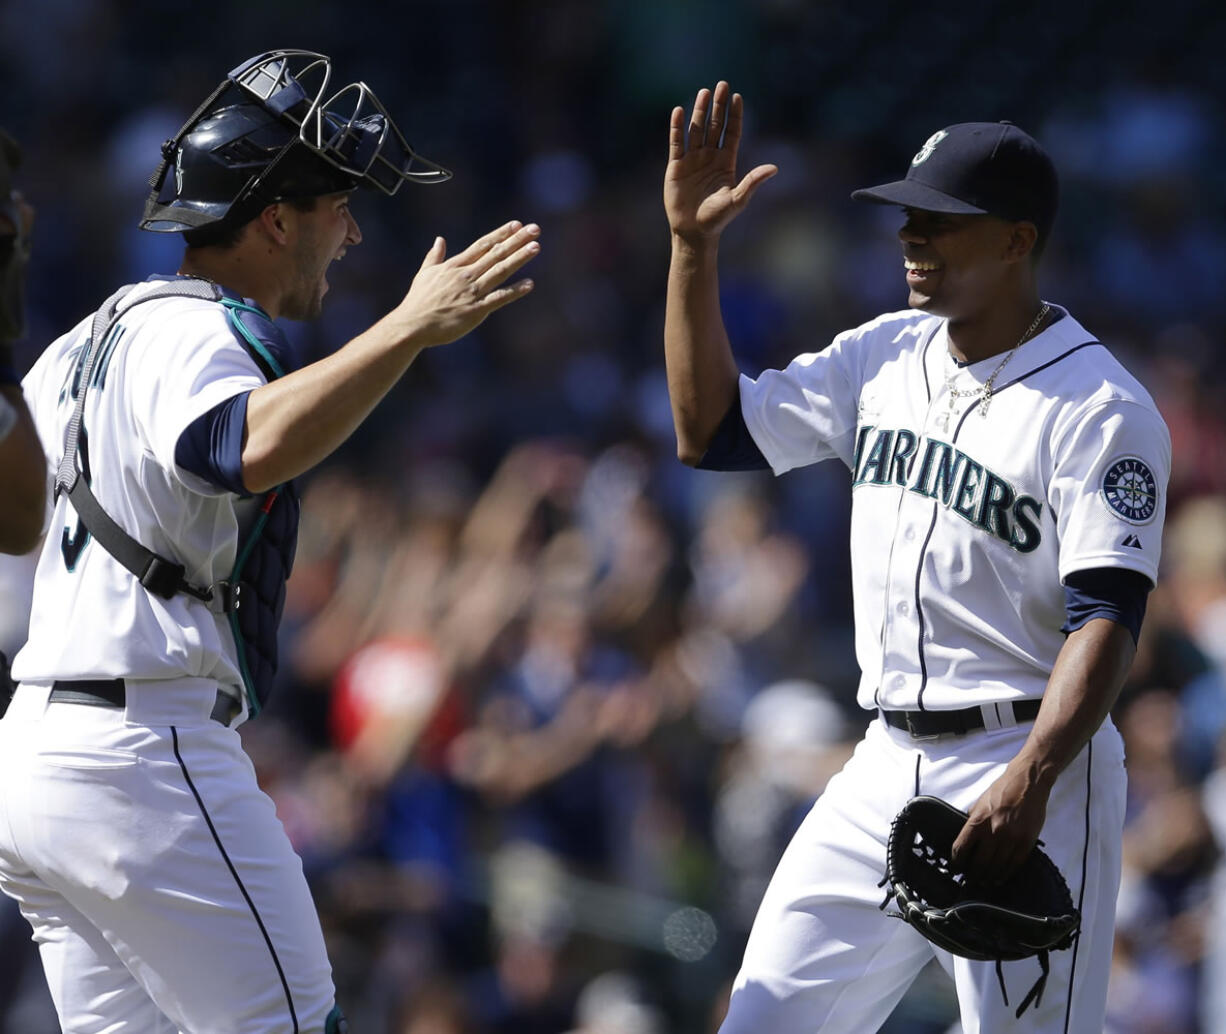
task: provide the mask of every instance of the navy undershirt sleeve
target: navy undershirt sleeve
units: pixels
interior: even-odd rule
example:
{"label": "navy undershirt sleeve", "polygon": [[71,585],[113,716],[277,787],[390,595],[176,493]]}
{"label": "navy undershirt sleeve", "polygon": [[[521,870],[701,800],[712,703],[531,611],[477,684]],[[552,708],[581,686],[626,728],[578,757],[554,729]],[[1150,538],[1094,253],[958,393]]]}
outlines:
{"label": "navy undershirt sleeve", "polygon": [[1066,635],[1080,628],[1093,618],[1102,617],[1116,622],[1128,628],[1135,643],[1138,638],[1146,608],[1148,594],[1152,587],[1148,578],[1139,572],[1116,568],[1097,568],[1078,571],[1069,575],[1065,581],[1066,621],[1061,630]]}
{"label": "navy undershirt sleeve", "polygon": [[182,433],[176,445],[175,458],[177,464],[219,488],[243,496],[250,495],[243,484],[241,455],[249,392],[242,392],[218,404],[191,423]]}
{"label": "navy undershirt sleeve", "polygon": [[699,469],[723,471],[740,471],[769,469],[769,464],[753,439],[745,422],[738,396],[733,402],[714,434],[703,457],[697,465]]}

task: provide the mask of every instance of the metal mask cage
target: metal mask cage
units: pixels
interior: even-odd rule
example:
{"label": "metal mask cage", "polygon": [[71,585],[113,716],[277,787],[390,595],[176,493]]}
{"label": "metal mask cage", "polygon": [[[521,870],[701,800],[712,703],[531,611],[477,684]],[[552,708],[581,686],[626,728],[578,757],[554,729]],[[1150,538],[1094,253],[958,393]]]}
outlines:
{"label": "metal mask cage", "polygon": [[227,79],[243,88],[274,113],[298,128],[300,141],[323,160],[389,195],[395,194],[403,182],[438,183],[451,179],[452,172],[416,153],[370,87],[362,81],[350,83],[328,96],[332,62],[325,55],[303,50],[277,50],[251,59],[230,72]]}
{"label": "metal mask cage", "polygon": [[[438,183],[451,179],[451,172],[415,152],[371,89],[362,81],[328,92],[333,70],[328,56],[309,51],[283,49],[260,54],[232,70],[174,136],[162,145],[162,161],[152,177],[141,228],[157,232],[185,232],[218,223],[253,202],[274,200],[266,189],[303,151],[320,159],[325,166],[338,171],[336,190],[370,186],[392,196],[403,182]],[[204,205],[179,196],[183,186],[167,174],[177,165],[181,143],[232,94],[239,94],[284,127],[288,137],[284,145],[244,182],[237,182],[230,202]],[[236,182],[243,170],[235,166]]]}

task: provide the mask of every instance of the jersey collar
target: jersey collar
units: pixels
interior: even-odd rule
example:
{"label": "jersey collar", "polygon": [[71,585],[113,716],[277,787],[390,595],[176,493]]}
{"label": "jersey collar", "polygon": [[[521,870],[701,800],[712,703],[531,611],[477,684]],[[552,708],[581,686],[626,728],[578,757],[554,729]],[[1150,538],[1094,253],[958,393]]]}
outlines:
{"label": "jersey collar", "polygon": [[[994,387],[996,392],[1058,358],[1073,348],[1096,339],[1063,307],[1054,303],[1049,303],[1056,316],[1042,331],[1022,344],[1003,371]],[[954,362],[950,354],[946,320],[941,319],[932,347],[929,351],[934,365],[929,367],[938,384],[943,383]],[[968,384],[972,379],[983,383],[1000,366],[1003,355],[997,354],[970,364],[957,364],[960,369],[969,372]]]}
{"label": "jersey collar", "polygon": [[[1046,366],[1077,347],[1096,340],[1084,327],[1061,306],[1051,303],[1058,317],[1040,333],[1019,348],[1010,365],[1004,372],[996,386],[998,392],[1010,384],[1023,379],[1040,368]],[[988,373],[993,368],[989,364]]]}

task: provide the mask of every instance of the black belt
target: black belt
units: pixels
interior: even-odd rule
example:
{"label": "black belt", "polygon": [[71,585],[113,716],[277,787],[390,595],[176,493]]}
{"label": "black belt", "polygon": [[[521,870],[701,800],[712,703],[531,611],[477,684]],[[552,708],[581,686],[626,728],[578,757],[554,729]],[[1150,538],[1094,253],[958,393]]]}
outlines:
{"label": "black belt", "polygon": [[[88,680],[56,681],[49,695],[49,701],[121,709],[126,706],[126,687],[123,679],[106,680]],[[210,719],[228,727],[241,709],[241,704],[235,697],[219,688]]]}
{"label": "black belt", "polygon": [[[983,713],[979,706],[956,710],[918,711],[881,710],[882,719],[890,726],[907,731],[913,738],[925,738],[951,734],[960,735],[984,729],[985,725]],[[995,707],[1002,718],[1001,727],[1032,721],[1038,716],[1041,700],[1024,700],[1014,703],[1004,702],[986,706]],[[1012,724],[1007,720],[1010,713],[1013,719]]]}

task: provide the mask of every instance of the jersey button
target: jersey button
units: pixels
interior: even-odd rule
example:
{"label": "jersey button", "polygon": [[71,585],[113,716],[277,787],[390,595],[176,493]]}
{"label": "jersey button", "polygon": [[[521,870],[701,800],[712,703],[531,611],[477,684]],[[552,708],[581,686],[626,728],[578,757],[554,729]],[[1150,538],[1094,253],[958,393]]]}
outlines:
{"label": "jersey button", "polygon": [[909,604],[905,601],[902,601],[897,604],[896,609],[898,614],[904,617],[908,616],[910,612]]}
{"label": "jersey button", "polygon": [[904,539],[909,542],[914,541],[916,534],[914,526],[907,526],[904,532]]}

